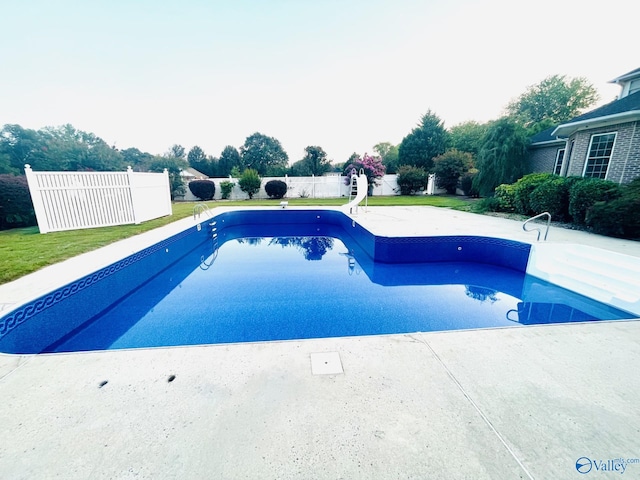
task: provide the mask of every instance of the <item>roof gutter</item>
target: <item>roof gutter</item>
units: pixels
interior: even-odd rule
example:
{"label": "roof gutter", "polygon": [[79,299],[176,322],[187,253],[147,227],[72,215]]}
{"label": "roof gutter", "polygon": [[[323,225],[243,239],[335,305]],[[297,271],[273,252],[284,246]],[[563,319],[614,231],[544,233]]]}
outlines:
{"label": "roof gutter", "polygon": [[566,140],[562,138],[555,138],[557,139],[538,142],[534,142],[530,144],[530,147],[537,147],[548,146],[556,144],[562,144],[566,143]]}
{"label": "roof gutter", "polygon": [[596,128],[623,123],[635,121],[640,119],[640,110],[635,110],[601,117],[597,117],[560,125],[551,133],[552,136],[567,137],[578,131],[583,130]]}

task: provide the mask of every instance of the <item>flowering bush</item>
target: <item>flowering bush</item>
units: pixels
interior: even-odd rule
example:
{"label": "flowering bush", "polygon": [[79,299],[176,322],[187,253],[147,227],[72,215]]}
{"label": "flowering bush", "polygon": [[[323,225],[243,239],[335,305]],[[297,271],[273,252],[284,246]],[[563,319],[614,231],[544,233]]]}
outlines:
{"label": "flowering bush", "polygon": [[348,185],[351,183],[351,179],[354,174],[358,174],[361,168],[363,169],[368,181],[369,185],[379,185],[378,179],[385,175],[386,168],[382,163],[381,157],[375,156],[369,156],[366,152],[363,157],[353,159],[345,168],[344,174],[345,176],[345,184]]}

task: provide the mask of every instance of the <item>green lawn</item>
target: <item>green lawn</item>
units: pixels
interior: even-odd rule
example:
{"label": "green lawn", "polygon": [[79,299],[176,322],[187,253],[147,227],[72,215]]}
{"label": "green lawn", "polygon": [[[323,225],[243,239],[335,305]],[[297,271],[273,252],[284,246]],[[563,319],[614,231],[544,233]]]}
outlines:
{"label": "green lawn", "polygon": [[[44,267],[131,236],[165,225],[193,214],[194,203],[186,202],[173,203],[173,215],[150,221],[140,225],[130,225],[40,234],[37,227],[22,228],[5,231],[0,231],[0,284],[13,280]],[[368,197],[368,206],[390,206],[423,205],[452,208],[462,210],[469,210],[472,202],[453,196],[411,196]],[[287,199],[290,206],[339,206],[347,202],[344,198],[317,199],[306,198]],[[244,200],[242,201],[215,201],[205,202],[212,209],[221,206],[278,206],[281,200]]]}

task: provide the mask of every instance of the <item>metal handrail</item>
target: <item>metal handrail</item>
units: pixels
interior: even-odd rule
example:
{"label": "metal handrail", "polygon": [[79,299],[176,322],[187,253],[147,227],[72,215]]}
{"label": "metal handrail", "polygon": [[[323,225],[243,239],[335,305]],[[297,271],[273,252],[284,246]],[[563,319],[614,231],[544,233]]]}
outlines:
{"label": "metal handrail", "polygon": [[526,228],[527,224],[539,218],[546,216],[547,218],[546,228],[544,238],[543,240],[546,241],[550,225],[551,218],[551,214],[548,212],[544,212],[528,219],[523,223],[522,227],[525,232],[537,231],[537,241],[541,240],[540,239],[541,231],[540,227],[534,227],[530,229]]}
{"label": "metal handrail", "polygon": [[193,219],[196,220],[196,214],[198,219],[202,213],[207,213],[208,216],[211,216],[211,212],[210,209],[207,204],[203,203],[198,203],[194,205],[193,212]]}

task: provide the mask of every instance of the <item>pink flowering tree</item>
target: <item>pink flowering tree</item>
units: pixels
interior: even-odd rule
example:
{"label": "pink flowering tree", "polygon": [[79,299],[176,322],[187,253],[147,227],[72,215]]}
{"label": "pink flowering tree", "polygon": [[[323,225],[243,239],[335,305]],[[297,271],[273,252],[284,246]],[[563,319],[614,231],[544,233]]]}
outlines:
{"label": "pink flowering tree", "polygon": [[344,172],[345,178],[345,184],[348,185],[351,183],[351,177],[355,174],[357,175],[362,168],[370,186],[375,185],[379,185],[379,179],[385,175],[386,168],[382,163],[381,157],[377,156],[369,156],[366,152],[362,158],[357,157],[352,159],[345,168]]}

